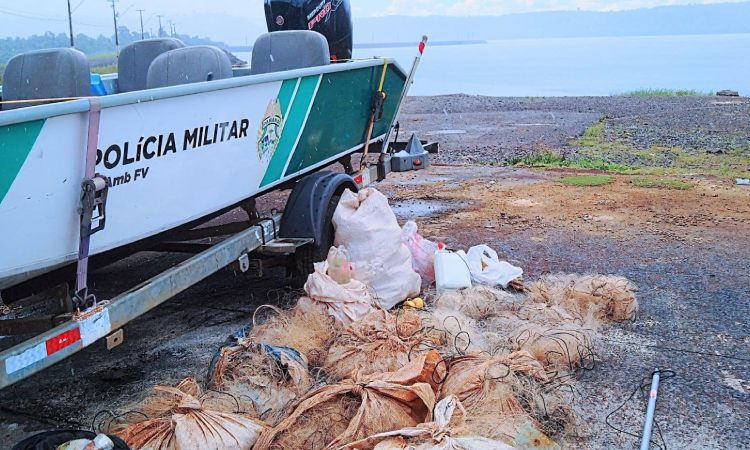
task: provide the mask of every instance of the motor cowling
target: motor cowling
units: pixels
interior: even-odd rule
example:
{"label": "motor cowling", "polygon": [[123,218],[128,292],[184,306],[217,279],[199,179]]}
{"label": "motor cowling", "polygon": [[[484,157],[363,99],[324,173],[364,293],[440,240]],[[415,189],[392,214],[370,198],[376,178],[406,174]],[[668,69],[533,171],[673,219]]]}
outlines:
{"label": "motor cowling", "polygon": [[349,0],[265,0],[265,10],[268,32],[292,30],[309,30],[321,33],[328,41],[332,60],[346,60],[352,58],[353,39],[353,25]]}

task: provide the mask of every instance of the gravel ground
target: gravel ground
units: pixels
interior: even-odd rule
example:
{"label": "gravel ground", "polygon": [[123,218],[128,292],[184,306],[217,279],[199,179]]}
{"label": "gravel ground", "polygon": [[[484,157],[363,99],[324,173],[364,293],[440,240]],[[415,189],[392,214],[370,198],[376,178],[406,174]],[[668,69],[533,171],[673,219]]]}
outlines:
{"label": "gravel ground", "polygon": [[[527,279],[554,272],[597,272],[627,275],[640,286],[641,314],[638,323],[608,327],[598,345],[601,362],[577,384],[578,406],[587,430],[582,438],[563,441],[564,448],[597,449],[637,448],[636,440],[615,432],[604,425],[604,417],[626,399],[640,379],[656,367],[674,369],[679,376],[662,386],[658,416],[669,449],[750,449],[750,337],[745,316],[750,309],[748,283],[750,243],[750,191],[728,180],[701,176],[685,177],[696,186],[688,191],[636,188],[627,176],[617,176],[615,184],[597,188],[568,187],[553,181],[567,172],[491,167],[485,164],[454,167],[458,163],[486,163],[548,147],[562,153],[578,151],[570,143],[603,117],[608,117],[601,140],[625,139],[620,132],[634,126],[629,145],[648,147],[676,138],[682,147],[696,141],[695,149],[719,145],[728,134],[747,141],[750,101],[743,98],[724,105],[707,98],[667,99],[593,98],[519,99],[454,96],[409,99],[404,129],[442,142],[443,153],[435,158],[449,167],[431,167],[427,172],[396,174],[378,187],[390,195],[400,219],[417,218],[425,235],[460,248],[485,242],[499,250],[502,257],[525,268]],[[276,302],[291,292],[286,279],[274,278],[259,282],[222,271],[125,327],[125,342],[111,353],[100,343],[31,378],[0,392],[0,448],[6,448],[33,432],[58,428],[88,428],[97,411],[117,409],[143,397],[156,384],[171,385],[188,376],[203,377],[213,352],[226,336],[249,322],[256,306]],[[145,253],[93,272],[93,284],[100,297],[112,296],[183,260],[180,256]],[[639,434],[644,407],[632,400],[614,423]],[[261,201],[261,209],[279,208],[283,198],[277,195]],[[223,221],[242,220],[243,214],[234,211]]]}
{"label": "gravel ground", "polygon": [[740,151],[750,154],[750,98],[696,97],[569,97],[547,98],[505,98],[459,95],[410,98],[406,106],[406,119],[403,124],[405,137],[416,131],[419,136],[441,141],[442,152],[435,160],[441,163],[488,163],[547,149],[553,149],[566,155],[576,151],[569,143],[598,121],[605,118],[606,126],[601,138],[607,142],[615,142],[638,149],[648,149],[653,146],[682,147],[688,150],[714,153]]}

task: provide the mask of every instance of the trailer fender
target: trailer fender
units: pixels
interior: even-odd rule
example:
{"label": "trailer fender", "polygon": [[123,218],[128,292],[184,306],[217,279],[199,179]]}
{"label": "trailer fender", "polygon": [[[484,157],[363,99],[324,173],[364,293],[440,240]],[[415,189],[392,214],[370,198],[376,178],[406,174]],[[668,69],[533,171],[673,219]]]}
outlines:
{"label": "trailer fender", "polygon": [[279,234],[280,238],[312,238],[315,242],[315,260],[320,262],[324,258],[332,244],[333,226],[330,222],[336,205],[332,204],[332,200],[339,196],[347,189],[357,192],[358,188],[351,176],[345,174],[328,171],[321,171],[301,179],[294,188],[287,202],[280,226]]}

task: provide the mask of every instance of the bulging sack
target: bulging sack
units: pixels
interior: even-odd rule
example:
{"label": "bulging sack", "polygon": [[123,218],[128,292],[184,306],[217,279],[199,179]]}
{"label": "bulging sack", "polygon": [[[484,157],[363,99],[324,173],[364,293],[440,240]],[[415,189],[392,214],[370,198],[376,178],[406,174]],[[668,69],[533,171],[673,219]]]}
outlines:
{"label": "bulging sack", "polygon": [[344,245],[348,250],[354,266],[354,278],[363,282],[371,289],[377,305],[384,309],[390,309],[408,298],[417,296],[421,289],[421,278],[412,268],[411,251],[402,243],[402,231],[386,197],[375,189],[367,188],[356,194],[348,190],[344,192],[333,217],[333,223],[336,230],[335,239],[335,246]]}
{"label": "bulging sack", "polygon": [[194,379],[186,379],[176,388],[155,386],[155,392],[168,400],[161,399],[163,409],[160,414],[150,414],[151,419],[131,426],[118,434],[129,446],[137,450],[251,450],[266,425],[245,416],[204,409],[200,399],[201,391]]}
{"label": "bulging sack", "polygon": [[308,297],[321,307],[325,308],[328,314],[334,318],[343,329],[367,315],[377,310],[373,305],[373,299],[367,287],[363,282],[352,279],[349,283],[342,285],[338,283],[327,274],[328,268],[328,262],[315,263],[315,272],[310,275],[304,287]]}
{"label": "bulging sack", "polygon": [[443,360],[437,352],[432,351],[413,360],[398,371],[348,379],[335,384],[324,386],[307,394],[294,408],[280,424],[262,434],[253,450],[314,448],[332,450],[375,434],[399,429],[405,426],[415,426],[428,420],[436,401],[436,394],[439,389],[438,383],[444,376],[444,368],[439,363]]}

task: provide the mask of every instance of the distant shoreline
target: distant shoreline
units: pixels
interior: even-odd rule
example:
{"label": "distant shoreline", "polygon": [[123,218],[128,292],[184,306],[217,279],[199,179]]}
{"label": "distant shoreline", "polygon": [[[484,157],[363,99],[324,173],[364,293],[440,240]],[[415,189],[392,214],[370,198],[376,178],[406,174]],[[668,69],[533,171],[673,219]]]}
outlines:
{"label": "distant shoreline", "polygon": [[[418,43],[416,42],[393,42],[389,43],[354,43],[354,49],[383,48],[399,48],[416,47]],[[430,46],[448,46],[471,45],[479,45],[489,43],[485,40],[457,40],[455,41],[436,41],[427,43]],[[225,46],[223,48],[231,52],[237,52],[241,53],[252,52],[253,46],[248,45],[244,46]]]}

